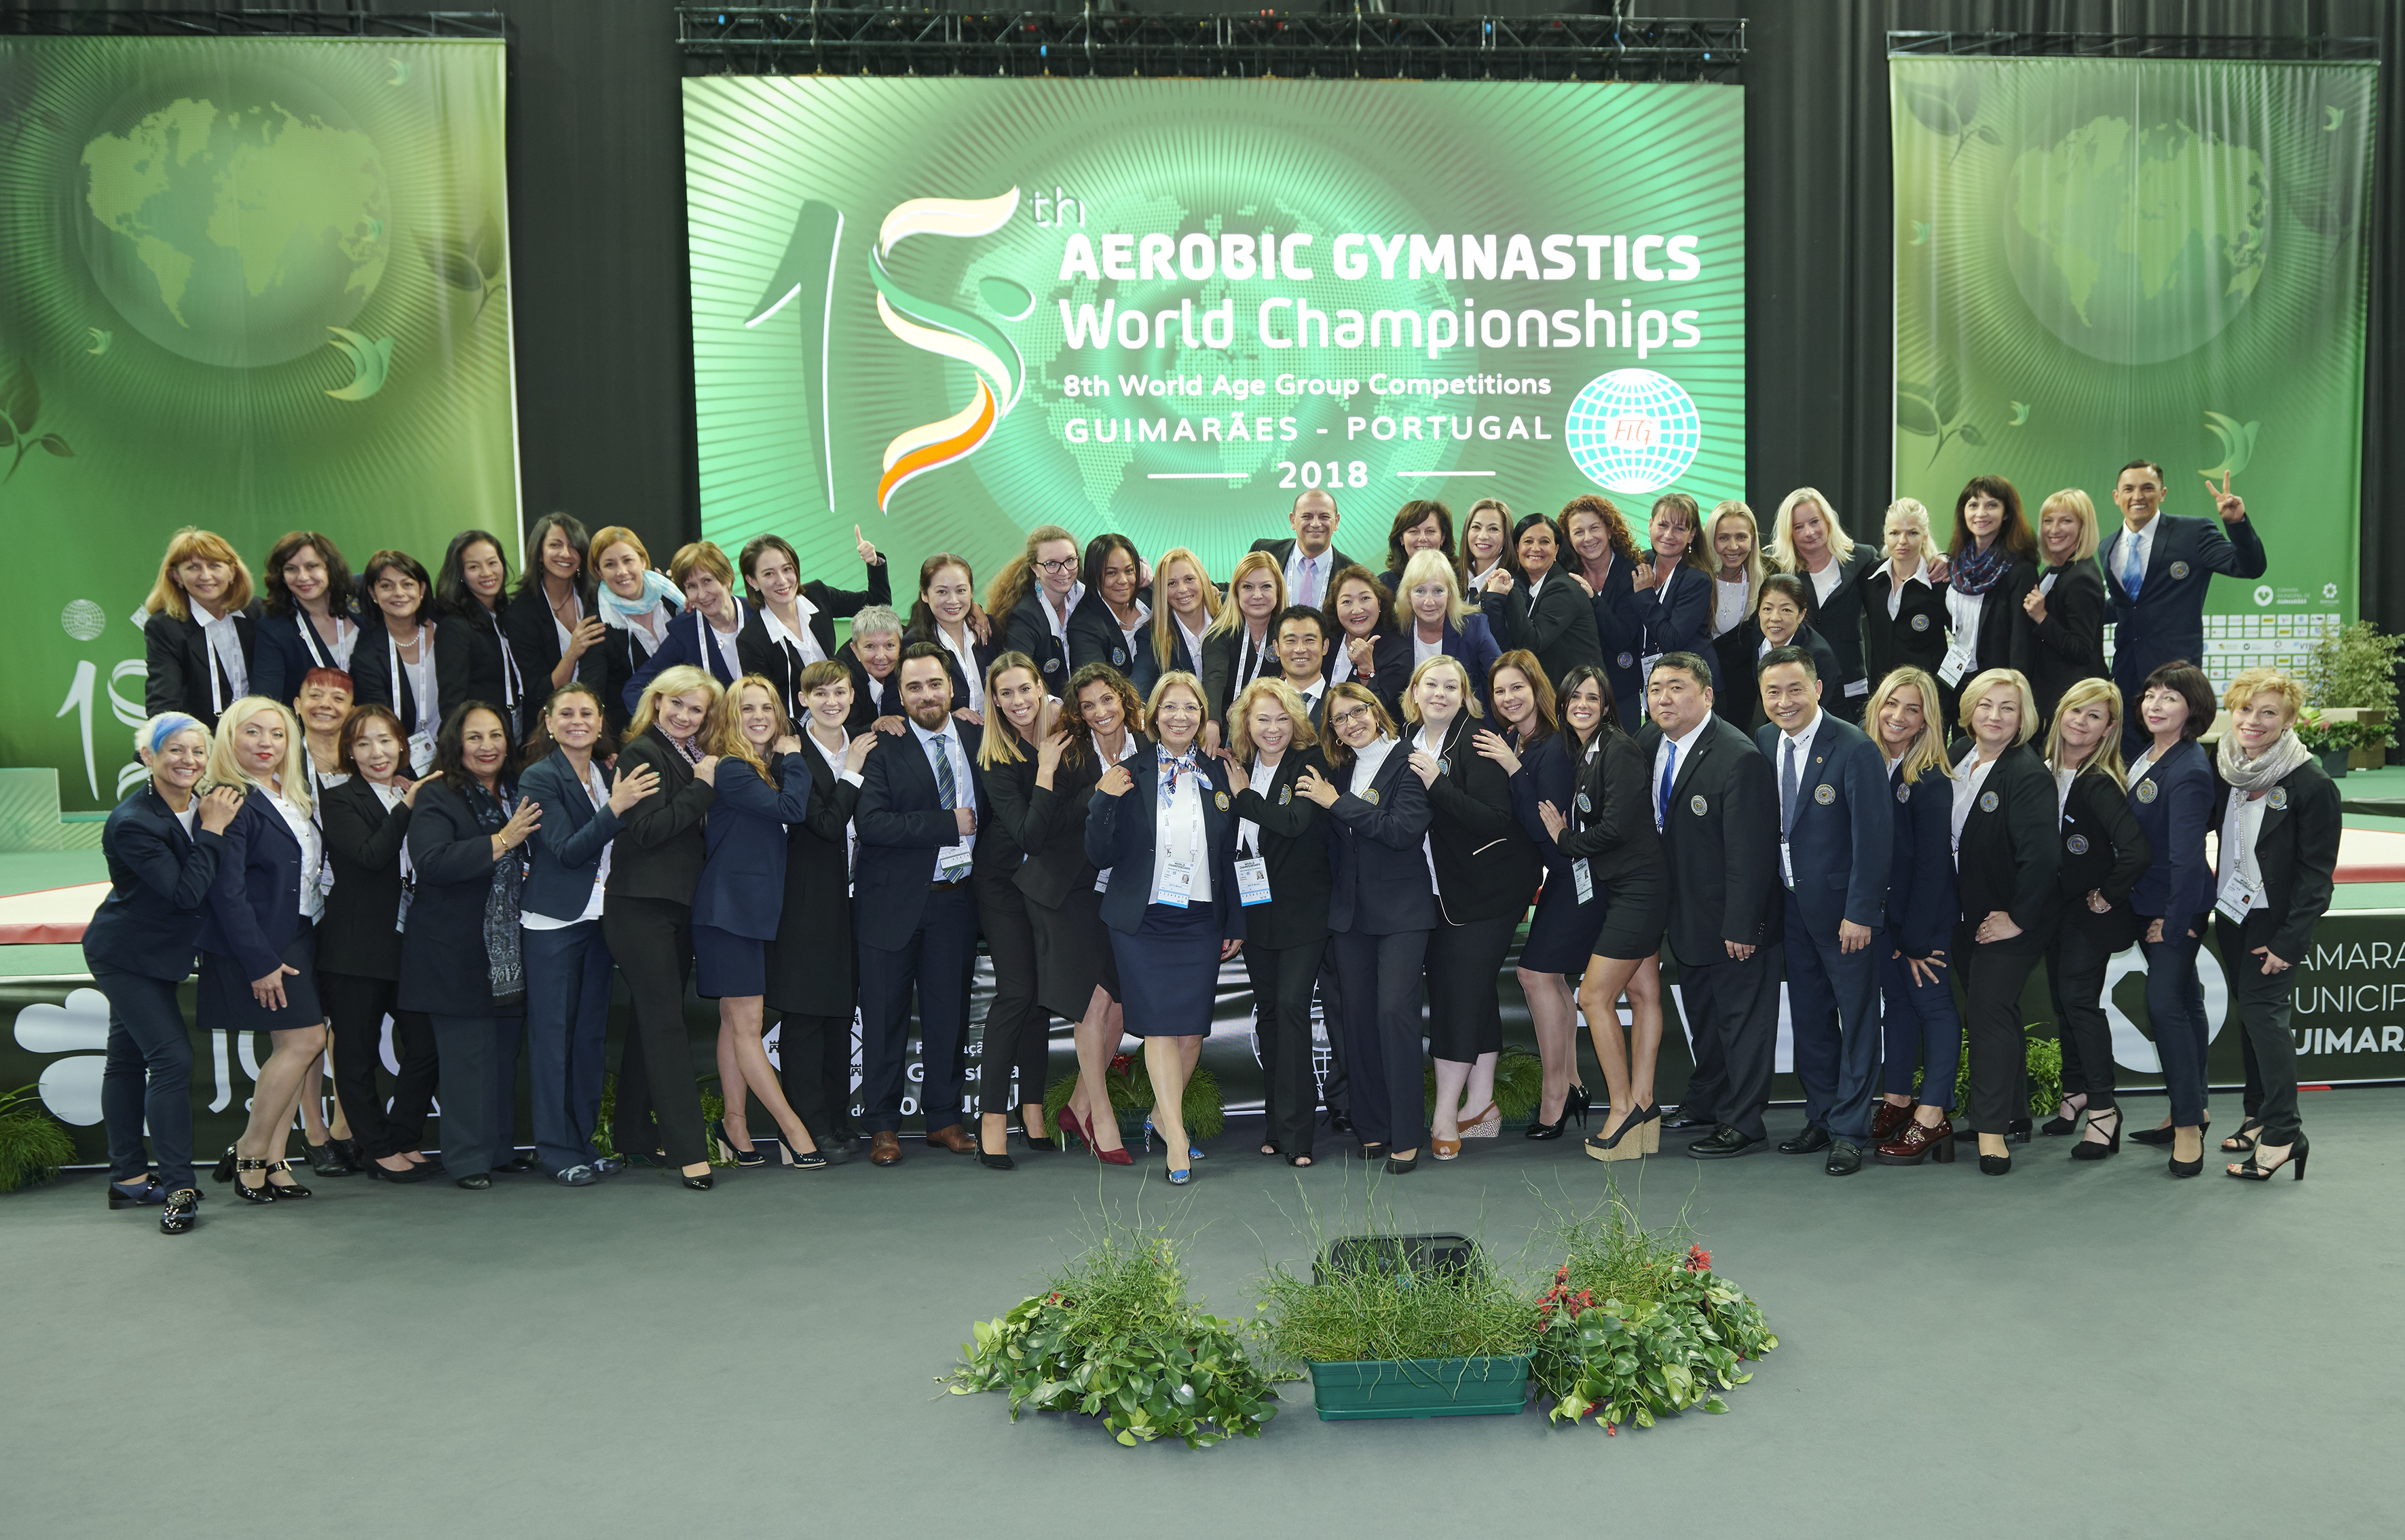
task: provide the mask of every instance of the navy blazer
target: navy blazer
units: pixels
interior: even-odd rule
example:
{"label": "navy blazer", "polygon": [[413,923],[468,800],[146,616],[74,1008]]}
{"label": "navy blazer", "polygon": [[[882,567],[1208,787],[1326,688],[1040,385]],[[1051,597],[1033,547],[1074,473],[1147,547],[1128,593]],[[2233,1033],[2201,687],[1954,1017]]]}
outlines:
{"label": "navy blazer", "polygon": [[788,826],[806,820],[811,779],[810,754],[795,752],[779,757],[779,782],[774,788],[738,758],[721,759],[715,788],[716,797],[706,829],[707,855],[693,903],[693,922],[763,942],[776,936],[783,897]]}
{"label": "navy blazer", "polygon": [[2185,922],[2214,907],[2214,871],[2205,860],[2204,838],[2214,826],[2215,775],[2210,753],[2198,742],[2185,740],[2131,781],[2127,797],[2153,858],[2129,896],[2131,909],[2146,918],[2179,917]]}
{"label": "navy blazer", "polygon": [[1331,885],[1329,922],[1331,931],[1377,935],[1434,929],[1440,919],[1423,841],[1433,820],[1433,808],[1417,776],[1410,771],[1408,745],[1398,742],[1369,786],[1350,790],[1359,766],[1356,757],[1331,777],[1343,790],[1329,809]]}
{"label": "navy blazer", "polygon": [[[262,612],[255,623],[250,684],[251,693],[289,705],[294,700],[304,676],[314,668],[326,667],[350,672],[308,619],[297,611],[279,617]],[[343,617],[357,624],[362,620],[356,603],[343,611]],[[354,658],[357,645],[367,638],[364,626],[355,639]],[[354,679],[354,700],[359,695]]]}
{"label": "navy blazer", "polygon": [[[660,646],[627,681],[622,694],[623,705],[630,714],[636,710],[642,693],[653,679],[671,665],[702,666],[724,686],[731,686],[736,679],[716,643],[700,637],[700,628],[710,623],[696,608],[688,607],[670,619]],[[734,599],[737,609],[738,663],[741,663],[741,638],[745,626],[752,623],[750,609],[739,599]],[[443,703],[446,710],[454,704],[446,693]]]}
{"label": "navy blazer", "polygon": [[[145,710],[150,716],[176,710],[192,716],[214,731],[219,712],[211,708],[211,673],[218,675],[220,705],[230,705],[242,693],[232,690],[198,621],[189,618],[179,620],[162,609],[149,614],[143,626],[146,659]],[[254,693],[258,693],[257,630],[262,609],[255,603],[233,614],[240,653]]]}
{"label": "navy blazer", "polygon": [[1037,664],[1047,693],[1064,697],[1073,669],[1066,646],[1050,626],[1050,611],[1041,593],[1040,584],[1034,584],[1024,594],[1005,622],[1005,650],[1022,651]]}
{"label": "navy blazer", "polygon": [[246,979],[260,979],[281,966],[283,953],[300,920],[302,849],[297,837],[264,789],[250,786],[242,807],[223,835],[224,847],[210,890],[209,912],[197,942],[202,951],[233,959]]}
{"label": "navy blazer", "polygon": [[[1807,931],[1817,943],[1835,945],[1841,920],[1880,930],[1886,919],[1894,822],[1883,756],[1869,735],[1830,711],[1824,699],[1808,763],[1798,762],[1796,796],[1785,843],[1795,883],[1790,890]],[[1779,784],[1786,752],[1782,730],[1768,722],[1755,732],[1755,746],[1770,763],[1774,789]]]}
{"label": "navy blazer", "polygon": [[2145,678],[2159,665],[2183,657],[2201,667],[2204,661],[2202,613],[2212,573],[2219,572],[2246,581],[2262,577],[2269,566],[2265,548],[2250,519],[2226,525],[2216,518],[2159,514],[2139,595],[2133,601],[2125,591],[2117,555],[2127,525],[2117,525],[2099,552],[2112,618],[2116,623],[2114,678],[2128,701],[2136,698]]}
{"label": "navy blazer", "polygon": [[1633,564],[1616,554],[1592,602],[1604,666],[1615,697],[1624,725],[1639,718],[1643,685],[1638,667],[1645,653],[1645,617],[1633,589]]}
{"label": "navy blazer", "polygon": [[1959,909],[1951,840],[1952,780],[1936,766],[1922,772],[1915,782],[1906,783],[1900,764],[1886,777],[1892,797],[1891,860],[1887,909],[1892,946],[1907,958],[1923,959],[1951,948]]}
{"label": "navy blazer", "polygon": [[526,860],[524,848],[494,857],[490,831],[481,827],[466,797],[440,776],[429,777],[416,798],[406,843],[416,880],[403,934],[398,1004],[405,1010],[468,1018],[506,1018],[524,1015],[524,1001],[498,1002],[492,997],[485,925],[492,886],[502,861]]}
{"label": "navy blazer", "polygon": [[[1109,927],[1132,936],[1139,931],[1152,895],[1148,889],[1154,863],[1158,825],[1159,755],[1157,750],[1123,761],[1134,783],[1118,798],[1094,791],[1089,803],[1084,833],[1087,858],[1098,868],[1112,869],[1115,880],[1103,897],[1100,914]],[[1237,823],[1224,765],[1219,760],[1195,752],[1207,780],[1201,797],[1210,866],[1214,917],[1223,940],[1242,940],[1245,934],[1245,911],[1238,899],[1234,868]],[[1142,880],[1117,881],[1121,873]]]}
{"label": "navy blazer", "polygon": [[1071,671],[1096,663],[1106,664],[1128,679],[1141,699],[1147,699],[1161,671],[1151,646],[1149,623],[1141,628],[1132,648],[1104,597],[1090,588],[1071,614],[1067,622],[1068,665]]}
{"label": "navy blazer", "polygon": [[623,827],[623,819],[605,802],[597,808],[586,787],[577,782],[565,755],[556,749],[526,768],[519,780],[520,794],[541,806],[541,823],[527,846],[532,864],[522,889],[522,913],[572,922],[584,914],[604,851]]}
{"label": "navy blazer", "polygon": [[[914,727],[898,735],[879,735],[863,765],[861,793],[852,822],[857,838],[854,875],[857,932],[865,945],[903,944],[919,929],[926,895],[935,879],[936,851],[961,841],[955,813],[941,806],[933,766]],[[958,790],[975,808],[980,825],[992,815],[981,777],[975,768],[982,734],[977,725],[948,718],[971,768],[971,785]]]}
{"label": "navy blazer", "polygon": [[81,944],[91,973],[123,973],[175,982],[190,976],[215,875],[226,847],[223,836],[195,824],[191,836],[147,778],[108,815],[101,840],[112,886],[85,929]]}

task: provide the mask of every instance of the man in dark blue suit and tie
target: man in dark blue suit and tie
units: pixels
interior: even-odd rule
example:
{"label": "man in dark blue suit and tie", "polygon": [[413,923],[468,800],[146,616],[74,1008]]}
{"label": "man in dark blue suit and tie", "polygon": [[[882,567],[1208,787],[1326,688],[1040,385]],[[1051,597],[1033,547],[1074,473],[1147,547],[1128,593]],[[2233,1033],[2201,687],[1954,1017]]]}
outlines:
{"label": "man in dark blue suit and tie", "polygon": [[[2135,460],[2120,470],[2113,496],[2124,517],[2100,552],[2116,629],[2113,678],[2126,703],[2142,699],[2145,680],[2163,664],[2181,659],[2204,666],[2202,611],[2213,572],[2247,580],[2262,577],[2269,566],[2265,548],[2247,518],[2243,499],[2230,492],[2227,471],[2218,490],[2208,485],[2222,524],[2217,529],[2211,519],[2159,513],[2166,493],[2163,470],[2151,461]],[[2131,758],[2144,749],[2148,736],[2135,709],[2125,711],[2124,752]]]}
{"label": "man in dark blue suit and tie", "polygon": [[1862,1169],[1862,1148],[1868,1143],[1879,1057],[1878,949],[1891,870],[1892,821],[1883,755],[1865,733],[1821,709],[1822,684],[1809,651],[1787,645],[1765,655],[1758,678],[1766,722],[1756,731],[1756,746],[1773,766],[1779,796],[1787,978],[1793,1035],[1793,1063],[1806,1093],[1807,1127],[1778,1147],[1784,1154],[1826,1153],[1826,1173],[1846,1176]]}
{"label": "man in dark blue suit and tie", "polygon": [[898,1134],[912,994],[918,997],[923,1072],[921,1093],[928,1144],[965,1155],[978,1146],[962,1128],[963,1059],[978,931],[977,911],[969,877],[982,789],[974,770],[980,729],[952,717],[946,650],[930,641],[906,648],[898,671],[908,730],[898,735],[879,735],[861,771],[861,794],[856,809],[855,921],[860,951],[860,1002],[863,1029],[863,1124],[871,1132],[871,1164],[889,1168],[901,1160]]}

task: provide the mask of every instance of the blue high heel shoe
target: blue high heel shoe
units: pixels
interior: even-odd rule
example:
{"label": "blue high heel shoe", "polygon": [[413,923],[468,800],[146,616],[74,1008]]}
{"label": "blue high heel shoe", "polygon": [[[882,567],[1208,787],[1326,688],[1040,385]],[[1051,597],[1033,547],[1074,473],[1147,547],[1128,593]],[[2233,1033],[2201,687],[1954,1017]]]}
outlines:
{"label": "blue high heel shoe", "polygon": [[[1189,1159],[1196,1160],[1203,1158],[1208,1154],[1189,1139]],[[1148,1114],[1145,1124],[1147,1150],[1152,1139],[1157,1133],[1152,1118]]]}
{"label": "blue high heel shoe", "polygon": [[1190,1166],[1188,1168],[1172,1169],[1167,1171],[1168,1180],[1172,1185],[1187,1185],[1192,1181],[1192,1171]]}

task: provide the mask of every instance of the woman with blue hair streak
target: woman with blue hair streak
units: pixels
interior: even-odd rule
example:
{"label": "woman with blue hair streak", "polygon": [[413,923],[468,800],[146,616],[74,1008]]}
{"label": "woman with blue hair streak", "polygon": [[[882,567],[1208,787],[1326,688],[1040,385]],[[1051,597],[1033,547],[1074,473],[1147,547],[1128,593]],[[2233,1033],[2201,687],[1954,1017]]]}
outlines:
{"label": "woman with blue hair streak", "polygon": [[[194,716],[174,710],[149,718],[134,734],[134,748],[151,774],[110,814],[102,845],[113,886],[86,929],[82,945],[95,983],[110,1004],[102,1107],[110,1153],[109,1209],[162,1204],[161,1229],[171,1236],[191,1229],[200,1199],[192,1166],[192,1125],[188,1085],[194,1055],[176,991],[190,973],[228,827],[243,806],[242,791],[228,786],[196,796],[208,759],[211,733]],[[146,1123],[157,1167],[155,1179],[143,1159]]]}

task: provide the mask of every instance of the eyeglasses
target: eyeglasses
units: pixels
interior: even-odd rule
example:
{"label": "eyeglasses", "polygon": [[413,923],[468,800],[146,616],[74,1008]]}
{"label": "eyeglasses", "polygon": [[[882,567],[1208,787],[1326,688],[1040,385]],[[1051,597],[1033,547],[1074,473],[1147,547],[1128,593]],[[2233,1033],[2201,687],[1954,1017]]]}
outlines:
{"label": "eyeglasses", "polygon": [[1057,574],[1066,571],[1074,571],[1077,565],[1076,557],[1048,560],[1039,560],[1035,565],[1042,570],[1048,573]]}
{"label": "eyeglasses", "polygon": [[1329,719],[1332,724],[1341,729],[1349,729],[1371,721],[1371,714],[1368,707],[1357,706],[1352,708],[1332,713]]}

